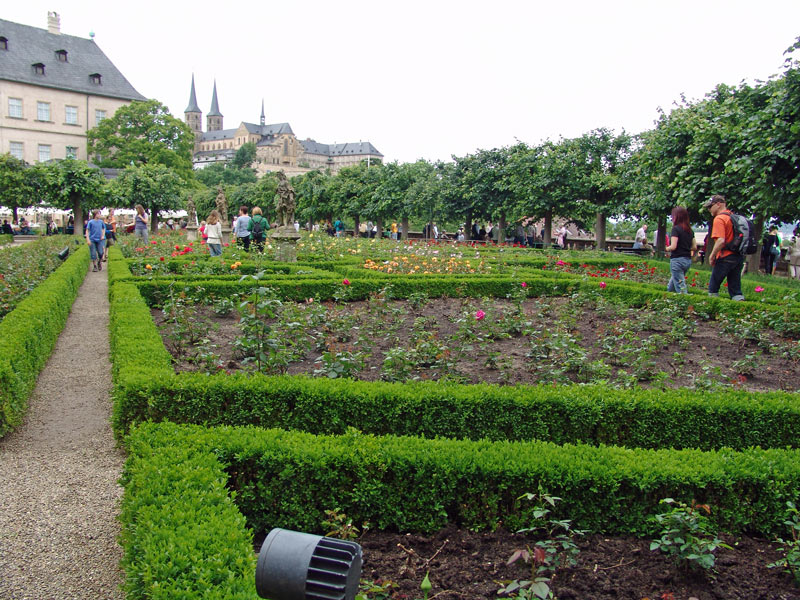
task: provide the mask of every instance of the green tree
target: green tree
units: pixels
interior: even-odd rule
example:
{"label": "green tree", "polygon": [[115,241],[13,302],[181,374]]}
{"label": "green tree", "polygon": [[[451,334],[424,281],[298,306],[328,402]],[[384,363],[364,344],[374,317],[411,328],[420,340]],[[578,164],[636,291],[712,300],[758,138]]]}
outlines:
{"label": "green tree", "polygon": [[18,208],[39,204],[38,192],[39,186],[35,171],[23,161],[8,154],[0,155],[0,202],[12,209],[12,219],[14,223],[18,223]]}
{"label": "green tree", "polygon": [[140,166],[131,166],[125,169],[112,184],[111,189],[120,206],[131,208],[140,203],[151,215],[151,230],[156,233],[159,217],[159,212],[163,210],[176,210],[183,206],[181,195],[185,184],[174,171],[160,164],[147,164]]}
{"label": "green tree", "polygon": [[255,161],[256,159],[256,146],[254,142],[246,142],[236,152],[234,157],[230,163],[230,167],[234,169],[250,169]]}
{"label": "green tree", "polygon": [[588,218],[588,211],[593,210],[595,218],[595,234],[597,247],[604,250],[606,246],[606,225],[608,217],[620,215],[623,211],[628,192],[622,172],[625,162],[630,155],[631,137],[624,132],[618,135],[607,129],[601,128],[592,131],[575,140],[574,148],[577,153],[574,176],[578,179],[578,190],[579,198],[587,202],[581,202],[581,217]]}
{"label": "green tree", "polygon": [[76,232],[80,231],[86,213],[92,208],[99,208],[106,199],[106,180],[98,169],[90,167],[86,161],[69,158],[37,166],[41,173],[42,193],[46,203],[60,209],[73,211]]}
{"label": "green tree", "polygon": [[105,119],[87,133],[88,156],[97,156],[99,165],[103,167],[125,168],[132,165],[159,164],[172,169],[183,179],[188,180],[192,178],[192,154],[194,143],[194,134],[185,123],[173,117],[165,106],[156,100],[135,101],[118,109],[111,118]]}
{"label": "green tree", "polygon": [[209,187],[216,187],[222,184],[227,185],[240,185],[248,183],[255,183],[258,179],[254,170],[250,168],[233,168],[223,163],[214,163],[196,171],[195,172],[195,178],[201,183]]}
{"label": "green tree", "polygon": [[298,218],[310,224],[321,218],[328,218],[331,214],[329,188],[331,177],[329,172],[314,170],[299,176],[292,178],[292,185],[296,192],[297,210]]}

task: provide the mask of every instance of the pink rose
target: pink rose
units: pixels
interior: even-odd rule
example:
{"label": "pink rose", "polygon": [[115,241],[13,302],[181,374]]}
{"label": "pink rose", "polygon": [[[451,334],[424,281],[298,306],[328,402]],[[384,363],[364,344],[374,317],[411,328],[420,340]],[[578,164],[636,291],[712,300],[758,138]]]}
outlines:
{"label": "pink rose", "polygon": [[599,285],[601,289],[605,289],[607,286],[606,282],[605,281],[601,281],[600,283],[599,281]]}
{"label": "pink rose", "polygon": [[763,292],[765,288],[764,288],[761,286],[756,286],[755,290],[754,291],[758,293]]}
{"label": "pink rose", "polygon": [[526,288],[527,287],[527,283],[526,282],[522,282],[521,285],[522,288]]}
{"label": "pink rose", "polygon": [[346,286],[350,285],[350,281],[348,279],[344,279],[342,283]]}
{"label": "pink rose", "polygon": [[484,319],[485,317],[485,312],[481,310],[478,310],[475,315],[476,320],[478,320],[479,321]]}

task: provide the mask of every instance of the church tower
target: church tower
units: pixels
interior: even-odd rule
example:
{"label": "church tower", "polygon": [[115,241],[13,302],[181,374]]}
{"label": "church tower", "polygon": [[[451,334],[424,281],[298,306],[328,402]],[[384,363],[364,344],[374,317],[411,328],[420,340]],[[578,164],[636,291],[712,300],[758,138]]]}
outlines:
{"label": "church tower", "polygon": [[260,119],[260,125],[263,126],[265,125],[265,120],[264,101],[262,97],[262,109]]}
{"label": "church tower", "polygon": [[219,110],[216,85],[216,81],[215,80],[213,91],[211,109],[207,116],[207,131],[217,131],[223,129],[223,116]]}
{"label": "church tower", "polygon": [[196,138],[202,134],[202,113],[197,103],[196,97],[194,75],[192,75],[192,79],[189,103],[184,112],[185,118],[185,122],[195,135]]}

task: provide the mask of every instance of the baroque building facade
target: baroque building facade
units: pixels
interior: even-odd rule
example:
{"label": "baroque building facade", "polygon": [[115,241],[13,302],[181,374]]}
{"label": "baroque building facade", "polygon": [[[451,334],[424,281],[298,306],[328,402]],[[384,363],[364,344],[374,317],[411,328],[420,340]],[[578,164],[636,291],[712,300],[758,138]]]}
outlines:
{"label": "baroque building facade", "polygon": [[253,166],[259,174],[282,170],[291,176],[318,169],[329,169],[334,173],[346,166],[358,164],[363,161],[382,161],[383,155],[369,142],[334,144],[322,144],[310,138],[299,140],[288,123],[267,124],[262,100],[260,123],[241,122],[236,129],[223,129],[223,116],[220,112],[216,84],[214,83],[210,110],[206,117],[206,131],[202,131],[202,112],[197,104],[194,76],[192,78],[189,103],[184,113],[186,123],[195,134],[194,163],[196,169],[218,162],[225,162],[232,159],[238,149],[246,143],[254,143],[256,148],[256,161]]}
{"label": "baroque building facade", "polygon": [[59,14],[50,11],[47,30],[0,19],[0,131],[0,153],[8,153],[29,163],[68,158],[87,159],[87,131],[104,119],[112,116],[118,108],[135,100],[146,100],[133,87],[96,44],[94,40],[61,34]]}

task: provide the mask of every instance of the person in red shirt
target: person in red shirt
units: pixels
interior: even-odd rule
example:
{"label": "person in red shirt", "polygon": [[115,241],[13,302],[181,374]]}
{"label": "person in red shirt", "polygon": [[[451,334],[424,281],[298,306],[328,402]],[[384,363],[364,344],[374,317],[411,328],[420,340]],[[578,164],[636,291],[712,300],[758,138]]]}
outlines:
{"label": "person in red shirt", "polygon": [[712,242],[711,250],[709,256],[709,265],[713,267],[708,290],[710,296],[718,296],[723,281],[727,278],[728,292],[732,300],[741,301],[745,300],[741,288],[741,276],[744,257],[728,248],[728,244],[732,242],[734,238],[733,226],[727,206],[725,197],[721,195],[713,195],[703,206],[711,213],[713,220],[710,237]]}

